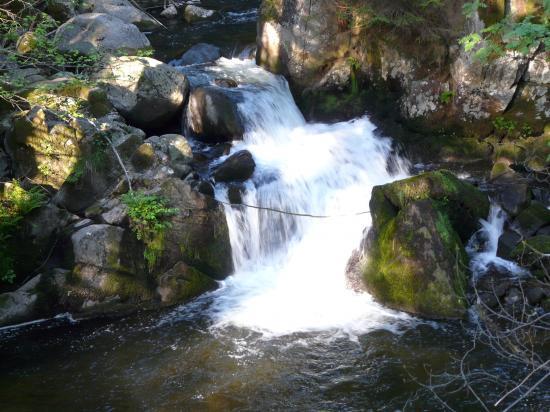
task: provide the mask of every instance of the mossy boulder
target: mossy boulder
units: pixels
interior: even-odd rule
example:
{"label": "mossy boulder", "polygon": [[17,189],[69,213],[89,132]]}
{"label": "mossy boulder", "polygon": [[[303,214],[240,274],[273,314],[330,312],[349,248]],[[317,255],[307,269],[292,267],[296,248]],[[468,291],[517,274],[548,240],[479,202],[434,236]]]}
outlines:
{"label": "mossy boulder", "polygon": [[463,182],[446,170],[428,173],[374,188],[370,203],[373,225],[367,237],[367,258],[363,265],[362,271],[366,288],[380,302],[390,307],[430,318],[459,318],[464,315],[467,307],[466,296],[468,259],[463,244],[478,229],[478,220],[487,216],[489,208],[488,198],[470,184]]}
{"label": "mossy boulder", "polygon": [[550,225],[550,211],[541,203],[533,201],[530,206],[521,212],[514,221],[514,224],[525,237],[533,236],[538,230],[546,226]]}
{"label": "mossy boulder", "polygon": [[528,268],[535,276],[543,278],[549,272],[550,264],[550,236],[546,235],[538,235],[518,243],[516,247],[511,251],[510,257],[521,265]]}
{"label": "mossy boulder", "polygon": [[206,292],[216,289],[217,283],[205,274],[194,268],[189,266],[182,262],[178,262],[174,267],[159,277],[157,291],[161,298],[162,304],[168,305],[185,302]]}

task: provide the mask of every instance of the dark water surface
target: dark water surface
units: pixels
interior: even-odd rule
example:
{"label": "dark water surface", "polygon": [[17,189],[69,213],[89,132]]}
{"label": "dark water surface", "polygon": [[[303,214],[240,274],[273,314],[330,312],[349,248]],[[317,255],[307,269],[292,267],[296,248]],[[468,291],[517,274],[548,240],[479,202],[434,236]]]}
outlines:
{"label": "dark water surface", "polygon": [[[377,330],[351,339],[335,332],[297,334],[264,340],[259,333],[233,328],[212,330],[207,312],[208,298],[194,305],[169,312],[137,314],[120,320],[84,321],[74,323],[59,320],[0,332],[0,397],[3,410],[17,411],[32,410],[90,410],[99,411],[122,410],[340,410],[401,410],[420,387],[414,380],[426,381],[426,368],[440,372],[448,367],[453,356],[458,356],[468,344],[464,331],[459,324],[422,324],[415,327],[406,327],[396,334],[385,330]],[[428,395],[410,401],[411,410],[438,410],[441,406]],[[460,405],[460,410],[478,410],[462,393],[450,399]]]}

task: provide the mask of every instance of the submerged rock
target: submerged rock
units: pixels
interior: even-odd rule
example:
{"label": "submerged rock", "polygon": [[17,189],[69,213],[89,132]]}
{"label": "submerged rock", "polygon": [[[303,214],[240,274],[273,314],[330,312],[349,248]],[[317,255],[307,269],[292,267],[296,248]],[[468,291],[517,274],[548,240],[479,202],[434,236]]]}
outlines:
{"label": "submerged rock", "polygon": [[126,56],[109,58],[102,69],[94,75],[94,79],[104,86],[109,99],[115,108],[131,123],[143,128],[151,129],[158,128],[162,126],[180,112],[188,91],[188,82],[185,76],[174,68],[155,59],[144,57],[135,57]]}
{"label": "submerged rock", "polygon": [[186,113],[187,122],[191,131],[195,134],[197,138],[208,143],[213,143],[241,139],[244,133],[244,126],[238,111],[237,104],[225,93],[221,89],[214,87],[201,87],[192,91],[189,98],[189,102]]}
{"label": "submerged rock", "polygon": [[382,186],[377,186],[373,189],[370,205],[373,221],[373,225],[366,238],[367,260],[361,262],[366,289],[378,300],[389,307],[431,318],[459,318],[464,316],[467,306],[466,296],[468,259],[463,245],[478,228],[478,220],[487,216],[489,209],[488,198],[474,187],[456,178],[451,172],[438,171],[424,174]]}
{"label": "submerged rock", "polygon": [[107,14],[99,13],[86,13],[74,17],[69,20],[58,28],[55,35],[55,40],[58,45],[59,50],[65,52],[77,52],[86,55],[91,55],[101,52],[111,53],[117,51],[123,52],[127,54],[135,54],[140,50],[150,48],[150,43],[146,36],[140,32],[135,25],[126,23],[118,18]]}
{"label": "submerged rock", "polygon": [[250,178],[252,175],[256,166],[251,153],[247,150],[241,150],[231,155],[217,167],[213,173],[214,179],[219,182],[238,181],[244,181]]}

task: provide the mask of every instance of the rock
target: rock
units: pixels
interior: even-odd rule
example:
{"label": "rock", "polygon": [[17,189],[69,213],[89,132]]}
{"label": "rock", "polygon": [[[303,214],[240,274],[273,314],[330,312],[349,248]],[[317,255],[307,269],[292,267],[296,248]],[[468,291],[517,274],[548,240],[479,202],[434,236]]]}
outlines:
{"label": "rock", "polygon": [[215,11],[206,9],[193,5],[187,5],[184,10],[184,18],[188,23],[192,23],[200,21],[213,19],[215,16]]}
{"label": "rock", "polygon": [[123,52],[127,54],[134,54],[141,50],[149,48],[150,44],[145,35],[141,33],[135,25],[126,23],[118,18],[106,14],[98,13],[87,13],[75,16],[58,28],[55,35],[55,40],[58,45],[58,49],[63,52],[77,52],[86,55],[93,55],[98,53],[104,53]]}
{"label": "rock", "polygon": [[542,278],[548,273],[550,266],[550,236],[543,235],[532,237],[521,242],[514,248],[510,255],[511,259],[515,260],[520,265],[529,269],[534,276]]}
{"label": "rock", "polygon": [[63,228],[68,225],[72,219],[72,215],[65,210],[57,207],[53,203],[49,203],[32,211],[23,218],[18,230],[8,242],[13,244],[12,251],[15,264],[15,272],[23,277],[34,272],[45,263],[52,254],[54,246],[61,240]]}
{"label": "rock", "polygon": [[205,180],[200,180],[196,187],[196,190],[200,193],[204,194],[210,197],[214,197],[215,195],[214,186],[209,182]]}
{"label": "rock", "polygon": [[228,198],[231,204],[242,204],[243,202],[242,198],[245,190],[243,186],[239,185],[231,185],[228,189]]}
{"label": "rock", "polygon": [[75,265],[73,269],[73,279],[67,284],[67,288],[73,296],[69,305],[77,308],[84,304],[86,300],[102,301],[106,298],[118,297],[123,301],[133,301],[138,302],[151,300],[154,294],[148,282],[146,264],[143,255],[143,247],[135,238],[134,234],[127,229],[103,224],[98,224],[85,227],[74,233],[71,237]]}
{"label": "rock", "polygon": [[187,122],[191,131],[195,134],[198,139],[210,143],[229,141],[235,139],[241,139],[244,133],[244,126],[241,118],[238,112],[237,104],[226,94],[221,89],[213,87],[201,87],[192,91],[189,98],[189,102],[186,113]]}
{"label": "rock", "polygon": [[516,216],[525,208],[529,205],[532,196],[528,181],[522,177],[508,166],[501,162],[497,162],[493,167],[491,174],[491,178],[495,191],[494,199],[501,205],[505,212],[512,217]]}
{"label": "rock", "polygon": [[150,137],[146,142],[151,144],[155,150],[158,150],[167,155],[168,159],[167,165],[173,169],[178,177],[183,178],[192,171],[190,165],[193,160],[193,155],[191,147],[185,137],[177,134],[167,134],[159,137]]}
{"label": "rock", "polygon": [[9,176],[10,168],[10,164],[8,155],[4,152],[4,150],[0,148],[0,179],[4,179]]}
{"label": "rock", "polygon": [[529,286],[525,291],[525,297],[526,297],[529,304],[534,306],[540,303],[546,296],[545,290],[541,287],[537,286]]}
{"label": "rock", "polygon": [[238,83],[235,81],[231,79],[215,79],[214,82],[217,86],[221,87],[230,88],[234,88],[238,87]]}
{"label": "rock", "polygon": [[529,207],[521,212],[514,221],[514,225],[519,229],[522,234],[526,237],[534,235],[538,230],[547,225],[550,225],[550,211],[540,203],[533,201]]}
{"label": "rock", "polygon": [[135,24],[139,29],[144,31],[151,30],[158,28],[160,24],[146,13],[135,7],[127,0],[86,0],[86,11],[89,12],[106,14],[117,18],[128,24]]}
{"label": "rock", "polygon": [[32,31],[27,31],[18,38],[16,45],[16,49],[19,54],[26,54],[30,52],[35,49],[37,42],[36,36]]}
{"label": "rock", "polygon": [[217,283],[209,277],[194,268],[189,266],[182,262],[178,262],[175,266],[164,274],[159,278],[157,292],[161,298],[161,302],[166,305],[171,305],[185,302],[206,292],[217,288]]}
{"label": "rock", "polygon": [[75,0],[48,0],[46,3],[46,12],[52,17],[56,20],[60,22],[64,22],[75,16]]}
{"label": "rock", "polygon": [[178,11],[177,13],[177,9],[174,4],[169,4],[160,14],[160,16],[165,18],[169,18],[169,19],[177,17]]}
{"label": "rock", "polygon": [[216,168],[213,174],[214,179],[219,182],[238,181],[245,181],[251,177],[255,168],[255,163],[251,153],[246,150],[242,150],[235,153],[230,156]]}
{"label": "rock", "polygon": [[123,56],[125,57],[112,57],[106,60],[104,68],[94,75],[94,79],[101,83],[105,88],[108,98],[116,109],[131,123],[143,128],[151,129],[160,127],[179,113],[181,109],[188,92],[188,81],[184,75],[172,67],[152,58]]}
{"label": "rock", "polygon": [[33,319],[37,311],[37,307],[39,302],[39,293],[38,288],[42,275],[37,275],[30,280],[16,291],[0,294],[0,326],[19,323]]}
{"label": "rock", "polygon": [[230,275],[233,270],[231,248],[228,229],[223,206],[193,190],[190,184],[175,178],[168,178],[154,184],[154,188],[160,186],[158,194],[167,199],[170,206],[178,209],[179,213],[170,219],[171,226],[164,234],[162,255],[158,260],[158,266],[155,270],[161,272],[170,269],[178,262],[182,261],[216,280],[221,280]]}
{"label": "rock", "polygon": [[501,236],[498,241],[497,256],[505,259],[509,259],[512,251],[521,240],[521,235],[514,231],[510,230],[506,230]]}
{"label": "rock", "polygon": [[131,158],[131,162],[133,166],[137,171],[142,172],[153,167],[155,163],[155,151],[151,143],[144,143],[138,147],[136,151]]}
{"label": "rock", "polygon": [[217,47],[213,45],[205,43],[198,43],[193,46],[189,49],[182,55],[180,59],[176,60],[173,64],[176,65],[183,66],[195,64],[202,64],[217,61],[221,56],[221,50]]}
{"label": "rock", "polygon": [[489,209],[488,198],[470,184],[460,181],[447,170],[428,173],[374,188],[370,203],[373,225],[365,240],[367,259],[362,261],[364,279],[367,290],[380,302],[390,307],[430,318],[458,318],[465,315],[467,303],[465,294],[468,262],[463,245],[477,229],[479,219],[487,216]]}

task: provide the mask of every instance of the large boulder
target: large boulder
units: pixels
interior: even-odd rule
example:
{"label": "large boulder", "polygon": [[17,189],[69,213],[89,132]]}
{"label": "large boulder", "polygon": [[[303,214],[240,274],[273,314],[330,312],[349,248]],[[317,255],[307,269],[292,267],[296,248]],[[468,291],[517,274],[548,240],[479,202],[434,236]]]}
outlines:
{"label": "large boulder", "polygon": [[105,224],[98,224],[85,227],[77,231],[71,236],[74,265],[72,273],[65,287],[66,295],[63,300],[66,305],[76,310],[80,310],[116,299],[118,301],[136,303],[153,300],[154,292],[148,280],[145,260],[143,256],[143,247],[136,239],[131,230]]}
{"label": "large boulder", "polygon": [[103,85],[112,104],[129,122],[140,127],[150,129],[158,128],[175,116],[181,109],[187,95],[189,86],[186,77],[174,68],[155,59],[144,57],[125,57],[112,57],[106,60],[103,68],[94,75],[94,79]]}
{"label": "large boulder", "polygon": [[123,52],[127,54],[135,54],[140,50],[149,48],[150,44],[147,38],[135,25],[126,23],[118,18],[107,14],[99,13],[86,13],[74,17],[69,20],[58,28],[55,35],[55,41],[60,51],[67,52],[77,52],[86,55],[93,55],[99,53],[104,53]]}
{"label": "large boulder", "polygon": [[169,220],[171,226],[164,234],[162,241],[163,245],[163,251],[157,262],[156,272],[163,272],[170,269],[178,262],[183,262],[199,270],[210,277],[219,280],[224,279],[232,273],[233,267],[231,248],[227,223],[222,205],[194,190],[189,183],[175,178],[168,178],[154,184],[156,188],[158,183],[157,193],[167,199],[170,206],[178,209],[178,213]]}
{"label": "large boulder", "polygon": [[6,293],[0,294],[0,326],[8,325],[31,320],[40,312],[44,305],[43,292],[40,287],[42,282],[42,275],[37,275],[15,291]]}
{"label": "large boulder", "polygon": [[424,174],[382,186],[377,186],[373,189],[370,205],[373,223],[366,240],[366,259],[360,264],[367,290],[380,302],[390,307],[431,318],[459,318],[464,316],[467,306],[466,296],[468,260],[463,245],[478,228],[478,220],[487,216],[489,208],[488,198],[469,184],[461,181],[448,171],[438,171]]}
{"label": "large boulder", "polygon": [[211,143],[241,139],[244,133],[244,127],[243,122],[239,114],[236,102],[232,100],[229,95],[219,88],[213,87],[201,87],[192,91],[190,95],[186,113],[187,123],[191,131],[195,134],[198,139]]}
{"label": "large boulder", "polygon": [[252,175],[256,166],[251,153],[246,150],[241,150],[231,155],[216,168],[213,174],[214,179],[218,182],[239,181],[244,181],[250,178]]}
{"label": "large boulder", "polygon": [[134,6],[127,0],[85,0],[81,8],[87,12],[102,13],[113,16],[129,24],[134,24],[141,30],[152,30],[160,26],[158,22],[146,13]]}
{"label": "large boulder", "polygon": [[118,160],[114,154],[111,145],[116,149],[123,160],[128,159],[142,142],[145,136],[142,131],[110,118],[101,118],[95,124],[81,117],[65,119],[49,110],[36,106],[29,111],[18,114],[13,121],[13,126],[6,140],[6,147],[12,161],[15,177],[20,178],[27,177],[58,192],[55,197],[55,203],[71,211],[76,212],[90,205],[116,184],[123,172]]}

